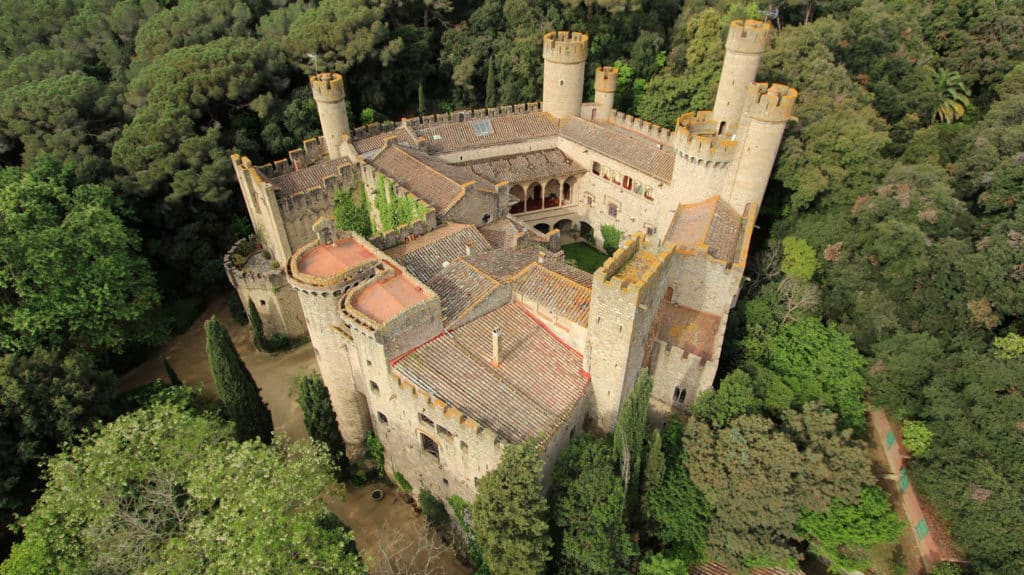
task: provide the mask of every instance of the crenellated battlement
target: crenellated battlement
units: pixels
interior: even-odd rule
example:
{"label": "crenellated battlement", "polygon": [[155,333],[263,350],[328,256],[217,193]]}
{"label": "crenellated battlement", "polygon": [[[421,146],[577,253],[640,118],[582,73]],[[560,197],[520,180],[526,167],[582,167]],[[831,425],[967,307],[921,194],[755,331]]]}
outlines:
{"label": "crenellated battlement", "polygon": [[589,36],[580,32],[558,31],[545,34],[543,40],[543,57],[545,61],[566,64],[574,64],[584,62],[587,56]]}
{"label": "crenellated battlement", "polygon": [[754,54],[759,54],[764,52],[770,40],[772,27],[770,23],[757,20],[733,20],[730,24],[726,44],[727,51]]}
{"label": "crenellated battlement", "polygon": [[670,145],[672,144],[672,131],[659,125],[647,121],[641,118],[630,115],[616,110],[608,118],[609,123],[631,130],[649,138],[655,139]]}
{"label": "crenellated battlement", "polygon": [[494,117],[533,113],[542,110],[539,101],[512,105],[505,105],[496,107],[454,111],[449,113],[440,113],[432,115],[403,118],[402,122],[412,128],[425,127],[449,123],[456,123]]}
{"label": "crenellated battlement", "polygon": [[[260,257],[263,251],[258,249],[246,254],[241,253],[247,249],[252,248],[257,242],[256,236],[252,235],[235,242],[222,258],[223,265],[230,282],[235,288],[266,289],[281,287],[287,284],[283,270],[270,260],[266,260],[266,265],[250,265],[251,258]],[[236,262],[242,260],[241,266]]]}
{"label": "crenellated battlement", "polygon": [[788,122],[791,118],[798,94],[798,90],[782,84],[754,83],[748,89],[748,96],[746,108],[746,115],[753,119],[769,122]]}
{"label": "crenellated battlement", "polygon": [[678,118],[675,132],[673,136],[673,143],[677,156],[677,161],[682,160],[704,166],[719,168],[724,167],[734,159],[738,143],[729,134],[723,135],[719,134],[722,124],[714,118],[712,112],[708,111],[695,112],[689,112]]}
{"label": "crenellated battlement", "polygon": [[598,67],[595,73],[595,91],[600,92],[609,92],[613,93],[616,91],[618,74],[619,72],[618,68],[613,66]]}
{"label": "crenellated battlement", "polygon": [[309,79],[314,99],[319,102],[332,103],[343,101],[345,97],[342,74],[335,72],[324,72],[310,76]]}

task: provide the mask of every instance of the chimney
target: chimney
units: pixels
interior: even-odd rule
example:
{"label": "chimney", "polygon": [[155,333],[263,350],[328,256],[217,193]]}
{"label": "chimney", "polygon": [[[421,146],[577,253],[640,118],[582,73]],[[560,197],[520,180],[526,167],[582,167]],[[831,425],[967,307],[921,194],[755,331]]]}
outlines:
{"label": "chimney", "polygon": [[472,252],[471,245],[467,244],[465,246],[465,255],[468,257],[472,255]]}
{"label": "chimney", "polygon": [[500,327],[495,327],[492,332],[492,356],[491,367],[498,367],[501,362],[501,348],[502,332]]}
{"label": "chimney", "polygon": [[538,254],[537,262],[538,264],[542,264],[544,263],[545,255],[543,251],[539,251]]}

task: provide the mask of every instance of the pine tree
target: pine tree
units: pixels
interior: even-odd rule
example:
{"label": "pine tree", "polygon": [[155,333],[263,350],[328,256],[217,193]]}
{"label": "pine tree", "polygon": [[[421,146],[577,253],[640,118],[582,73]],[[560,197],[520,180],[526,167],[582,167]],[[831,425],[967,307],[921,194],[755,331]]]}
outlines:
{"label": "pine tree", "polygon": [[235,436],[240,441],[258,438],[265,443],[269,443],[272,435],[273,425],[270,411],[261,398],[257,387],[250,373],[239,356],[227,331],[214,316],[205,323],[206,347],[210,368],[221,401],[228,416],[235,424]]}
{"label": "pine tree", "polygon": [[665,456],[662,450],[662,442],[660,430],[654,429],[650,435],[648,451],[644,469],[643,488],[644,492],[648,492],[661,486],[663,482],[666,466]]}
{"label": "pine tree", "polygon": [[646,426],[648,407],[653,385],[653,380],[645,368],[641,372],[634,387],[621,408],[614,432],[614,447],[619,459],[619,467],[623,485],[623,489],[627,496],[627,503],[625,511],[632,511],[635,507],[638,491],[636,480],[639,476],[644,439],[646,435]]}
{"label": "pine tree", "polygon": [[267,342],[264,331],[262,319],[251,298],[248,302],[248,314],[252,325],[254,346],[261,351],[267,351]]}
{"label": "pine tree", "polygon": [[345,444],[339,429],[335,413],[331,404],[328,392],[320,376],[315,374],[303,376],[297,379],[298,390],[297,401],[302,410],[306,429],[311,438],[326,445],[330,452],[338,475],[343,475],[347,465],[347,460],[345,456]]}
{"label": "pine tree", "polygon": [[166,356],[161,356],[163,366],[166,373],[168,377],[168,384],[175,386],[182,386],[183,382],[174,370]]}
{"label": "pine tree", "polygon": [[485,95],[485,105],[488,107],[493,107],[497,105],[497,95],[496,76],[494,66],[494,59],[492,56],[488,61]]}
{"label": "pine tree", "polygon": [[498,466],[480,480],[476,502],[473,506],[473,531],[486,564],[494,575],[522,575],[543,573],[550,557],[552,544],[548,524],[548,503],[542,492],[542,466],[536,442],[524,442],[506,447]]}

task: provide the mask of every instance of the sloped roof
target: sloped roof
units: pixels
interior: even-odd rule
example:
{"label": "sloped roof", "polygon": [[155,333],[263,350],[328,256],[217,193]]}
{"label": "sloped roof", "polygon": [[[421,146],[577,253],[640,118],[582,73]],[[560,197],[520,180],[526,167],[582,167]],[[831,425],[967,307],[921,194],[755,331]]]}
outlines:
{"label": "sloped roof", "polygon": [[464,195],[464,191],[469,184],[475,183],[476,189],[487,192],[494,192],[494,187],[488,182],[482,181],[468,169],[449,164],[416,149],[390,143],[376,156],[370,160],[370,164],[437,210],[439,214],[444,214],[454,206]]}
{"label": "sloped roof", "polygon": [[[455,406],[468,416],[510,442],[519,442],[535,436],[547,437],[567,420],[584,396],[588,383],[582,374],[582,358],[559,341],[515,304],[508,304],[417,348],[394,363],[395,370],[414,385]],[[496,326],[502,329],[501,361],[496,367],[492,365],[492,331]]]}
{"label": "sloped roof", "polygon": [[622,162],[642,172],[655,177],[665,182],[671,182],[674,162],[674,156],[671,146],[624,128],[605,123],[589,122],[576,117],[572,117],[562,121],[560,135],[572,141]]}
{"label": "sloped roof", "polygon": [[326,159],[309,166],[282,174],[269,180],[272,186],[287,196],[301,193],[313,189],[319,189],[324,187],[324,178],[333,175],[338,175],[352,164],[347,159],[342,158],[332,160]]}
{"label": "sloped roof", "polygon": [[386,253],[407,268],[410,273],[423,281],[427,281],[442,270],[444,262],[454,262],[458,257],[466,255],[466,249],[468,245],[471,253],[484,252],[493,248],[473,225],[449,223],[411,241],[387,250]]}
{"label": "sloped roof", "polygon": [[675,243],[677,251],[691,252],[707,245],[709,255],[717,259],[729,261],[735,260],[742,230],[742,217],[726,202],[718,195],[698,203],[679,206],[663,241],[665,245]]}
{"label": "sloped roof", "polygon": [[441,301],[443,320],[446,326],[458,320],[466,312],[471,309],[490,294],[499,286],[499,282],[478,270],[461,258],[456,260],[436,274],[426,283],[439,297]]}
{"label": "sloped roof", "polygon": [[513,289],[525,299],[536,302],[550,310],[558,316],[585,327],[587,325],[591,295],[591,289],[536,262],[531,264],[516,276]]}
{"label": "sloped roof", "polygon": [[[424,138],[430,153],[442,153],[511,143],[546,137],[552,137],[558,135],[558,123],[547,113],[537,111],[535,112],[510,114],[477,119],[467,118],[462,121],[450,121],[414,127],[417,135]],[[479,135],[473,125],[478,122],[488,122],[490,126],[490,134]]]}
{"label": "sloped roof", "polygon": [[505,182],[513,183],[536,179],[544,179],[555,178],[575,174],[584,173],[586,169],[563,154],[560,150],[553,149],[539,151],[500,157],[466,164],[466,167],[482,178],[494,183]]}

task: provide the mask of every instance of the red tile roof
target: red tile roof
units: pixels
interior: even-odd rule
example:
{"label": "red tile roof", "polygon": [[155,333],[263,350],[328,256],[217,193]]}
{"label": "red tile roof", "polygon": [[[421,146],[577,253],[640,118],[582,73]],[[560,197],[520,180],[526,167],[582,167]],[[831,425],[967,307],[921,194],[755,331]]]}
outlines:
{"label": "red tile roof", "polygon": [[558,178],[572,174],[580,174],[586,172],[586,168],[578,164],[556,149],[551,149],[490,159],[466,164],[466,167],[482,178],[494,183],[505,182],[514,183],[529,180],[546,180],[550,178]]}
{"label": "red tile roof", "polygon": [[411,241],[389,249],[386,253],[404,266],[415,276],[423,281],[427,281],[442,270],[445,262],[452,263],[459,257],[465,257],[467,245],[473,254],[485,252],[492,249],[489,243],[473,225],[449,223]]}
{"label": "red tile roof", "polygon": [[449,325],[458,320],[462,315],[484,299],[499,286],[499,282],[478,270],[459,257],[425,283],[437,294],[441,301],[443,318],[445,325]]}
{"label": "red tile roof", "polygon": [[[497,309],[455,330],[426,343],[398,360],[393,366],[399,375],[418,387],[455,406],[469,417],[495,432],[506,441],[515,442],[538,436],[546,438],[566,421],[584,396],[588,383],[581,374],[582,358],[563,344],[516,305],[510,304]],[[491,366],[492,330],[499,326],[502,331],[501,361],[497,367]]]}
{"label": "red tile roof", "polygon": [[368,283],[360,290],[354,293],[349,302],[352,307],[377,322],[384,323],[402,311],[430,298],[432,294],[421,285],[413,280],[399,268],[393,266],[390,262],[384,261],[385,265],[393,271],[394,275]]}
{"label": "red tile roof", "polygon": [[282,174],[269,180],[273,187],[279,190],[286,196],[298,194],[313,189],[320,189],[324,187],[323,178],[333,175],[338,175],[352,166],[347,159],[337,159],[333,160],[325,159],[307,167]]}
{"label": "red tile roof", "polygon": [[708,254],[719,260],[734,261],[741,256],[738,249],[741,240],[740,236],[744,228],[742,218],[730,205],[717,195],[699,203],[679,206],[663,242],[666,245],[674,242],[678,251],[690,252],[706,245],[708,249]]}
{"label": "red tile roof", "polygon": [[330,244],[316,246],[303,255],[298,262],[298,271],[302,273],[325,278],[338,274],[358,264],[376,258],[369,250],[353,238],[347,237]]}
{"label": "red tile roof", "polygon": [[591,289],[576,282],[571,279],[535,262],[531,264],[515,277],[513,289],[526,300],[538,303],[558,316],[585,327],[588,321]]}

